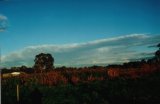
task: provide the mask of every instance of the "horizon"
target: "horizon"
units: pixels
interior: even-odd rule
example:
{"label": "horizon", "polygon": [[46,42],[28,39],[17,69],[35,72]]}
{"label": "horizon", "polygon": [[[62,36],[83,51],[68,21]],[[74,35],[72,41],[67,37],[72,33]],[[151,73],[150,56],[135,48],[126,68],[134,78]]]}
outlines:
{"label": "horizon", "polygon": [[[34,63],[35,56],[41,53],[49,53],[53,56],[55,60],[54,65],[56,67],[66,66],[67,67],[87,67],[96,65],[97,66],[105,66],[113,64],[121,64],[129,62],[138,61],[142,60],[143,59],[149,59],[153,57],[155,52],[158,48],[155,46],[159,43],[160,37],[159,35],[155,36],[148,35],[142,34],[130,34],[132,35],[128,35],[111,38],[102,39],[88,42],[84,43],[77,43],[60,45],[56,45],[50,44],[52,45],[46,45],[32,46],[26,47],[18,51],[13,52],[5,56],[2,56],[1,61],[2,59],[1,65],[2,65],[7,68],[23,66],[24,65],[28,67],[33,67]],[[58,64],[58,62],[61,63],[62,61],[62,64]],[[107,57],[103,57],[104,54]],[[26,64],[29,63],[28,65]]]}
{"label": "horizon", "polygon": [[154,52],[158,49],[154,47],[151,48],[150,46],[157,45],[160,41],[160,0],[92,0],[80,0],[82,1],[74,0],[67,0],[69,1],[61,0],[39,0],[41,1],[33,0],[0,0],[0,39],[1,61],[0,66],[3,67],[21,66],[24,65],[29,67],[34,65],[34,60],[36,54],[43,53],[50,53],[55,59],[55,66],[68,66],[75,67],[73,66],[96,65],[104,65],[128,62],[145,58],[154,57]]}

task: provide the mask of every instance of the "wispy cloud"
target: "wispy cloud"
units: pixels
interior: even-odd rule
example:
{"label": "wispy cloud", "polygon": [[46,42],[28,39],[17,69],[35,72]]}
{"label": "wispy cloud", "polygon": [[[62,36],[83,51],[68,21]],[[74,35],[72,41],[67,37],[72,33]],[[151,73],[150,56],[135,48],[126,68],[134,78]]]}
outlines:
{"label": "wispy cloud", "polygon": [[8,66],[6,67],[13,66],[20,66],[22,65],[33,66],[34,62],[35,55],[36,55],[43,52],[46,53],[51,53],[55,59],[55,65],[58,66],[64,66],[62,65],[69,66],[74,66],[95,65],[104,65],[118,63],[128,62],[132,60],[136,60],[141,59],[147,57],[152,57],[155,50],[156,49],[150,48],[148,48],[148,46],[156,44],[160,42],[160,35],[154,36],[142,34],[133,34],[129,35],[112,38],[104,39],[83,43],[79,43],[60,45],[48,45],[30,46],[23,49],[16,52],[11,53],[2,57],[2,66]]}
{"label": "wispy cloud", "polygon": [[7,21],[8,20],[6,16],[1,14],[0,15],[0,32],[5,30],[6,29],[8,24]]}

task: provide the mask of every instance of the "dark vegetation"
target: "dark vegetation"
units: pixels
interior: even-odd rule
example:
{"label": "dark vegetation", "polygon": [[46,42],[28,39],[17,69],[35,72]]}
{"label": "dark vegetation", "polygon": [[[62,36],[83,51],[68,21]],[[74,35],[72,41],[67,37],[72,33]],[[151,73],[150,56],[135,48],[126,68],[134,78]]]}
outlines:
{"label": "dark vegetation", "polygon": [[[24,66],[20,67],[14,67],[9,70],[3,69],[2,74],[8,73],[16,71],[25,72],[19,76],[14,76],[2,77],[2,104],[16,104],[16,84],[20,84],[20,104],[31,104],[31,100],[33,96],[31,96],[32,91],[36,88],[38,88],[42,94],[42,104],[160,104],[160,49],[155,52],[155,57],[147,60],[143,60],[134,62],[125,63],[122,65],[110,65],[106,67],[98,66],[87,67],[79,68],[70,68],[64,67],[54,68],[53,66],[54,58],[49,54],[45,54],[43,53],[36,56],[35,60],[35,64],[33,68],[28,68]],[[156,47],[160,47],[159,43]]]}

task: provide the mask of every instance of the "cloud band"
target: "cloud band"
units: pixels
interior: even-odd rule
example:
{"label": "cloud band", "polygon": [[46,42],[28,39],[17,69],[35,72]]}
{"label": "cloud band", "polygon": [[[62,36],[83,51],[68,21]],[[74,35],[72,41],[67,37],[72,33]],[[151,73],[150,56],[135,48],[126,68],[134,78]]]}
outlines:
{"label": "cloud band", "polygon": [[132,35],[121,36],[113,38],[104,39],[83,43],[79,43],[60,45],[48,45],[30,46],[23,49],[19,51],[10,53],[10,54],[3,56],[2,55],[2,60],[1,65],[5,67],[16,66],[26,65],[29,66],[33,66],[34,62],[35,55],[36,55],[43,52],[44,53],[51,53],[55,59],[55,66],[80,66],[101,65],[105,65],[119,63],[128,62],[132,60],[138,60],[143,58],[152,57],[155,50],[156,49],[150,48],[148,48],[148,46],[156,44],[160,42],[160,35],[154,36],[143,34],[130,34]]}

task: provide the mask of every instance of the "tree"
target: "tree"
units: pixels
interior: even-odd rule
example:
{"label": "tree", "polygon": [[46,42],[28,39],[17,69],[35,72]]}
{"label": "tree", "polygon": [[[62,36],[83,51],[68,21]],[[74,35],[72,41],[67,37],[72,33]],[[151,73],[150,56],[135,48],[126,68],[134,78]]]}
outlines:
{"label": "tree", "polygon": [[160,57],[160,50],[157,50],[155,53],[156,58],[157,57]]}
{"label": "tree", "polygon": [[155,53],[155,57],[157,61],[160,61],[160,43],[156,46],[159,47],[159,51],[158,49]]}
{"label": "tree", "polygon": [[41,54],[36,55],[34,62],[35,62],[34,68],[35,72],[40,72],[47,71],[53,69],[53,67],[54,59],[51,54],[39,53]]}

